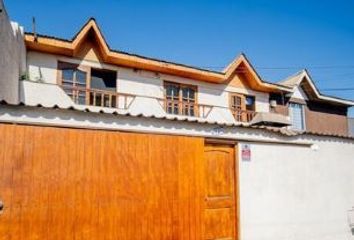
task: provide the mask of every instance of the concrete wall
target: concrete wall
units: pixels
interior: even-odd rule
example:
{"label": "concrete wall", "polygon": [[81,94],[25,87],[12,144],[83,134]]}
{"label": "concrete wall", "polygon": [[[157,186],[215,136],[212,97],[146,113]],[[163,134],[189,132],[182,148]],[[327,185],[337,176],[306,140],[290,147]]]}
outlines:
{"label": "concrete wall", "polygon": [[30,124],[100,129],[121,130],[133,132],[160,133],[174,135],[201,136],[205,137],[234,139],[239,142],[239,150],[245,142],[251,145],[251,161],[243,161],[240,152],[238,156],[239,160],[240,210],[240,222],[241,240],[265,240],[270,239],[305,240],[350,240],[354,238],[350,231],[347,214],[354,205],[354,141],[339,138],[321,137],[309,135],[303,135],[295,137],[288,137],[267,131],[245,128],[227,127],[221,128],[215,125],[207,124],[201,124],[145,118],[117,116],[109,114],[97,114],[66,110],[5,106],[0,109],[0,122],[14,122]]}
{"label": "concrete wall", "polygon": [[16,23],[10,21],[5,8],[4,4],[2,0],[0,0],[0,9],[3,9],[0,13],[0,71],[0,99],[4,99],[10,103],[17,103],[19,99],[19,79],[21,75],[25,73],[26,65],[25,61],[26,59],[26,52],[23,39],[23,28]]}
{"label": "concrete wall", "polygon": [[[198,86],[198,103],[216,106],[210,114],[210,119],[227,122],[234,122],[233,117],[228,109],[229,105],[229,92],[235,92],[253,95],[256,97],[256,111],[261,112],[269,112],[269,94],[230,86],[204,83],[190,79],[183,78],[164,74],[157,75],[151,72],[143,71],[134,71],[134,70],[101,63],[84,60],[80,60],[59,56],[35,52],[29,52],[27,57],[29,76],[29,80],[40,83],[57,84],[57,65],[58,61],[70,62],[92,67],[109,69],[117,71],[117,84],[118,92],[138,95],[141,100],[138,105],[139,98],[136,104],[132,106],[132,111],[138,112],[138,108],[150,114],[165,114],[158,101],[150,98],[163,98],[163,81],[169,81],[192,84]],[[23,100],[31,101],[34,99],[27,99],[38,96],[34,95]],[[56,99],[58,103],[62,100]]]}
{"label": "concrete wall", "polygon": [[240,184],[242,240],[253,240],[294,239],[302,240],[306,239],[317,240],[345,240],[354,239],[349,227],[348,218],[348,212],[354,205],[354,142],[335,140],[329,138],[305,137],[316,145],[311,148],[282,145],[255,143],[251,144],[252,158],[250,162],[240,161]]}

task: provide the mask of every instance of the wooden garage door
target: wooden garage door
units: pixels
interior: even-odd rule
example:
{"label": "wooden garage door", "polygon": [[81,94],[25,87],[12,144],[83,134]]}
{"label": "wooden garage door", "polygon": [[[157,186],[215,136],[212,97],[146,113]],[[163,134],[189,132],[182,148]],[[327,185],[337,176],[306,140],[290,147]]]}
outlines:
{"label": "wooden garage door", "polygon": [[[0,124],[0,197],[6,206],[0,217],[0,240],[44,240],[61,239],[80,240],[101,239],[106,240],[115,239],[129,240],[138,239],[199,240],[203,238],[205,196],[204,191],[204,143],[202,138],[195,138],[111,132],[107,131],[86,130]],[[218,175],[212,174],[208,192],[212,198],[207,212],[207,226],[215,230],[207,232],[207,238],[211,239],[218,234],[232,235],[234,230],[220,230],[220,221],[223,223],[231,217],[231,209],[232,198],[226,203],[213,201],[221,195],[232,195],[231,190],[224,184],[231,183],[233,178],[225,169],[233,164],[227,159],[230,149],[216,149],[221,153],[209,153],[218,159],[208,161],[209,173],[213,173],[211,168],[220,161],[223,166],[216,168]]]}
{"label": "wooden garage door", "polygon": [[235,152],[233,146],[210,145],[205,147],[205,174],[206,180],[205,191],[206,195],[205,199],[204,228],[205,228],[204,235],[204,239],[209,240],[223,239],[224,240],[233,240],[237,239],[237,234],[236,197],[236,186],[235,182],[236,178],[235,161]]}

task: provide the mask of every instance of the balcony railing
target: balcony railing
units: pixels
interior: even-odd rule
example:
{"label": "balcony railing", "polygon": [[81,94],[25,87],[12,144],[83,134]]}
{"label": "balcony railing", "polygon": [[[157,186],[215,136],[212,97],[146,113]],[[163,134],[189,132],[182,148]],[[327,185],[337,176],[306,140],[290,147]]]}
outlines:
{"label": "balcony railing", "polygon": [[231,109],[232,114],[234,117],[236,121],[241,122],[250,122],[252,120],[256,113],[255,111],[241,110],[233,110]]}
{"label": "balcony railing", "polygon": [[[62,88],[68,96],[70,96],[76,104],[93,106],[113,108],[128,110],[137,96],[129,94],[119,93],[111,91],[107,91],[96,89],[90,89],[61,85]],[[155,98],[160,104],[167,114],[172,114],[176,115],[196,117],[203,118],[207,118],[212,110],[215,106],[190,102],[186,102],[182,101],[165,99],[159,98]],[[242,110],[234,110],[230,109],[236,121],[241,122],[250,122],[253,118],[257,112],[252,111]]]}
{"label": "balcony railing", "polygon": [[136,97],[134,95],[119,93],[111,91],[107,91],[96,89],[89,89],[62,85],[63,90],[69,95],[76,104],[85,105],[104,107],[113,108],[124,109],[128,109]]}
{"label": "balcony railing", "polygon": [[163,99],[159,99],[162,107],[163,107],[166,113],[170,114],[186,116],[198,117],[203,118],[207,118],[209,115],[214,106],[202,104],[198,104],[193,102],[186,102],[175,100]]}

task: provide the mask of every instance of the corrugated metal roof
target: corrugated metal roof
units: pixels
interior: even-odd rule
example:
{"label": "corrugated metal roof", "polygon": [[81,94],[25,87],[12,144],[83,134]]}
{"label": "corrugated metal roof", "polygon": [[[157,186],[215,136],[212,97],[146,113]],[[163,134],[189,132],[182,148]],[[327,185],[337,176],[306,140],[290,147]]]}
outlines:
{"label": "corrugated metal roof", "polygon": [[15,105],[14,104],[10,104],[5,101],[0,99],[0,105],[21,106],[36,107],[41,108],[54,109],[71,110],[85,112],[105,114],[110,114],[122,116],[135,117],[139,117],[159,119],[173,121],[180,121],[193,123],[206,124],[216,125],[228,127],[242,127],[246,128],[266,130],[271,132],[290,137],[295,136],[306,135],[310,135],[332,137],[342,138],[349,139],[354,139],[354,137],[342,135],[326,133],[322,133],[309,131],[297,131],[284,127],[282,128],[266,126],[253,126],[248,123],[228,123],[224,122],[212,121],[205,119],[193,117],[173,115],[150,115],[139,113],[141,114],[133,114],[126,111],[122,111],[118,109],[107,108],[88,106],[79,105],[63,106],[56,104],[44,106],[43,104],[34,104],[32,105],[21,102]]}

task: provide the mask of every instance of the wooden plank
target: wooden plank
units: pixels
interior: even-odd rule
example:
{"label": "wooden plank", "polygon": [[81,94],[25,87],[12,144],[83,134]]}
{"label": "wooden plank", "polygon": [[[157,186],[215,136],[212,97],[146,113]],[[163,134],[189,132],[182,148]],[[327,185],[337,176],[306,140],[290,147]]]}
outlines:
{"label": "wooden plank", "polygon": [[227,239],[234,240],[238,238],[237,233],[237,200],[236,166],[234,146],[230,145],[207,145],[204,152],[205,170],[205,200],[204,223],[204,239],[208,240],[217,239]]}
{"label": "wooden plank", "polygon": [[5,203],[6,209],[0,217],[0,239],[26,240],[43,239],[86,239],[147,239],[196,240],[202,239],[204,206],[204,139],[193,137],[124,133],[108,131],[0,124],[0,197]]}

